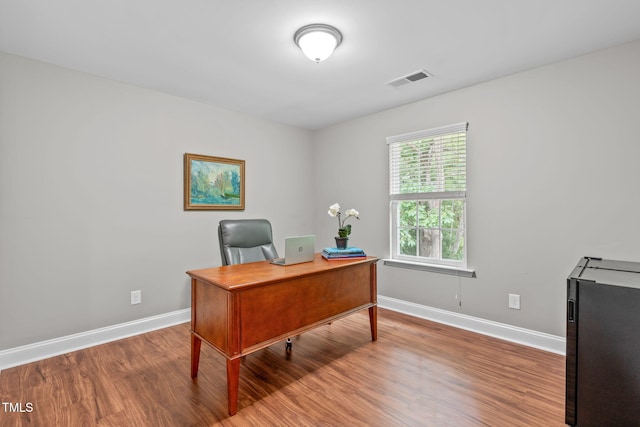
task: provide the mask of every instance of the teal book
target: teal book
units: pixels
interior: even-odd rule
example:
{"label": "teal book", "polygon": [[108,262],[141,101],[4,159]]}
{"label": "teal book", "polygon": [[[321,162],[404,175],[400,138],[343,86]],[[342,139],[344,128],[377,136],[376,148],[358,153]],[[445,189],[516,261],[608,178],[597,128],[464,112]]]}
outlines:
{"label": "teal book", "polygon": [[332,260],[338,260],[359,259],[365,259],[367,258],[366,254],[362,253],[358,254],[354,254],[334,255],[330,255],[326,253],[323,250],[322,255],[323,259]]}
{"label": "teal book", "polygon": [[326,253],[330,255],[335,255],[356,254],[360,254],[361,256],[365,254],[363,250],[359,248],[355,247],[350,247],[343,249],[329,247],[322,250]]}

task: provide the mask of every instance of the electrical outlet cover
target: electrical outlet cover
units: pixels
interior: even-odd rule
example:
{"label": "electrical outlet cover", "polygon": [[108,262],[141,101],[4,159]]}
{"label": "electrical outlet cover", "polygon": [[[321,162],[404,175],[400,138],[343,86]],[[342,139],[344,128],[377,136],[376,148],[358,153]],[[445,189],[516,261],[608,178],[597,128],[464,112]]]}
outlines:
{"label": "electrical outlet cover", "polygon": [[520,308],[520,295],[514,294],[509,294],[509,308],[511,309],[515,309],[519,310]]}
{"label": "electrical outlet cover", "polygon": [[142,303],[141,302],[141,290],[131,291],[131,305],[138,304]]}

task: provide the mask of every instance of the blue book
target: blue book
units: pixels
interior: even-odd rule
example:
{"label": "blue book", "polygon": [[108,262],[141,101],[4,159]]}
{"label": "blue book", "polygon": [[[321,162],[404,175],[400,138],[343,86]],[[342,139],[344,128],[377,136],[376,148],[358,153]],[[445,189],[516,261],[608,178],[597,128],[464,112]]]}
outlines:
{"label": "blue book", "polygon": [[329,247],[324,249],[324,252],[330,255],[339,254],[343,255],[346,254],[358,254],[363,255],[364,253],[365,252],[361,249],[356,247],[349,247],[344,249],[332,248]]}
{"label": "blue book", "polygon": [[359,259],[366,259],[367,257],[364,253],[352,254],[344,254],[330,255],[323,251],[321,256],[325,259],[330,260],[338,260]]}

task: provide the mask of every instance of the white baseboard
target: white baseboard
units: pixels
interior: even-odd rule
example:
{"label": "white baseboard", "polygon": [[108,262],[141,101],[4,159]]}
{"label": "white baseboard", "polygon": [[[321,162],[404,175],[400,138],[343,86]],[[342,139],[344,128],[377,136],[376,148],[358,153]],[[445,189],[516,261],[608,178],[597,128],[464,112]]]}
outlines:
{"label": "white baseboard", "polygon": [[0,371],[6,369],[89,347],[117,340],[190,321],[191,317],[191,309],[184,309],[163,314],[75,334],[1,351],[0,352]]}
{"label": "white baseboard", "polygon": [[378,306],[387,309],[467,330],[517,343],[559,354],[565,355],[566,349],[566,339],[562,337],[492,321],[409,302],[378,295]]}
{"label": "white baseboard", "polygon": [[[6,369],[74,351],[190,321],[191,317],[191,308],[176,311],[102,328],[0,351],[0,371]],[[378,296],[378,303],[380,307],[464,329],[552,352],[565,355],[566,340],[561,337],[461,314],[383,296]]]}

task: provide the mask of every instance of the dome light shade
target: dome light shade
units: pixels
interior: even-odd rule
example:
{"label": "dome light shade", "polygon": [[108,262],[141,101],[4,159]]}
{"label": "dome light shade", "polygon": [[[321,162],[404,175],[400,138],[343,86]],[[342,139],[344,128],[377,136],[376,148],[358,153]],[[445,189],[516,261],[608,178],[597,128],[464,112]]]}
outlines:
{"label": "dome light shade", "polygon": [[342,34],[335,28],[331,26],[323,24],[313,24],[302,27],[296,32],[293,38],[295,42],[309,59],[318,63],[327,59],[342,42]]}

